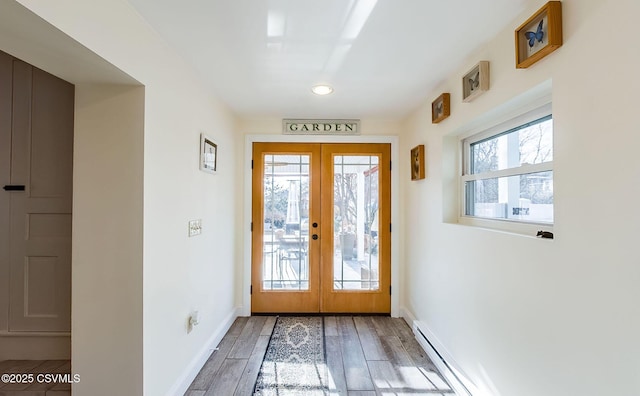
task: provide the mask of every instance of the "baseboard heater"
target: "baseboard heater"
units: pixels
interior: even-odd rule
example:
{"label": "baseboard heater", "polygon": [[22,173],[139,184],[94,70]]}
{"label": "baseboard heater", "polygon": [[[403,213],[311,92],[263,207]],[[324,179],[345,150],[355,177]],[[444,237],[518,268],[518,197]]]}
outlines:
{"label": "baseboard heater", "polygon": [[433,344],[423,332],[416,320],[413,326],[413,330],[417,340],[421,346],[425,351],[432,361],[437,367],[458,396],[473,396],[470,390],[466,387],[459,371],[453,368],[438,351]]}

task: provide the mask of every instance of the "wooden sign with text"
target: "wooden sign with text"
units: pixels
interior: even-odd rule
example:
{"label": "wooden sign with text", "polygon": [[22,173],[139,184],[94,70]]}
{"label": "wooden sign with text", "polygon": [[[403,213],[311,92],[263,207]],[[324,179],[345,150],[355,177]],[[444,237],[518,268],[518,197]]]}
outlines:
{"label": "wooden sign with text", "polygon": [[360,135],[360,120],[318,120],[296,119],[283,119],[283,134],[294,135]]}

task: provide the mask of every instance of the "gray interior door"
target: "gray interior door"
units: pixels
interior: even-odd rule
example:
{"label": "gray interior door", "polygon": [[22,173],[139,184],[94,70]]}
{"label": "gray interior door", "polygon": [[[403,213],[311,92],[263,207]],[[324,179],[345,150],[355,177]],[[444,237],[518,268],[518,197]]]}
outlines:
{"label": "gray interior door", "polygon": [[[3,127],[3,141],[10,140],[9,180],[5,185],[11,186],[9,190],[2,191],[3,197],[2,203],[9,202],[9,303],[8,328],[9,332],[34,331],[70,331],[71,293],[71,232],[74,86],[56,77],[16,59],[12,59],[10,133]],[[5,162],[6,149],[1,153]]]}

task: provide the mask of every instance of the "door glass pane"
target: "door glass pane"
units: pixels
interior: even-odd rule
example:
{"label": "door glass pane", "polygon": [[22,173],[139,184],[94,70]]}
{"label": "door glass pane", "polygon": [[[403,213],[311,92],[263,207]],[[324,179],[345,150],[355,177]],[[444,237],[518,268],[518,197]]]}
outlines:
{"label": "door glass pane", "polygon": [[265,155],[263,179],[264,185],[264,209],[263,262],[262,281],[264,290],[309,290],[308,251],[309,217],[309,155]]}
{"label": "door glass pane", "polygon": [[379,185],[380,172],[378,166],[379,160],[378,156],[364,155],[351,155],[347,156],[334,156],[334,223],[333,284],[334,290],[379,290],[378,232],[380,224],[378,219]]}

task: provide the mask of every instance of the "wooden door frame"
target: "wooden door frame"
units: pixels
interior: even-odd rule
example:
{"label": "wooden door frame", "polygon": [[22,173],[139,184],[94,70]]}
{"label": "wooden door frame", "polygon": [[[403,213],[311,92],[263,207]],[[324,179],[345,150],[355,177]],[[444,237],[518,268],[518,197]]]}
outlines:
{"label": "wooden door frame", "polygon": [[400,171],[402,159],[399,153],[399,138],[395,136],[376,136],[372,135],[358,136],[313,136],[291,135],[245,135],[243,169],[244,173],[243,188],[243,251],[242,304],[239,315],[247,316],[251,315],[251,252],[252,236],[251,231],[252,207],[252,173],[251,164],[253,143],[261,142],[321,143],[387,143],[391,145],[391,160],[393,165],[391,172],[391,221],[393,225],[393,231],[391,235],[391,284],[393,292],[391,296],[391,317],[397,317],[401,315],[399,298],[401,289],[400,275],[401,271],[400,264],[400,238],[401,226],[399,216],[399,209]]}

